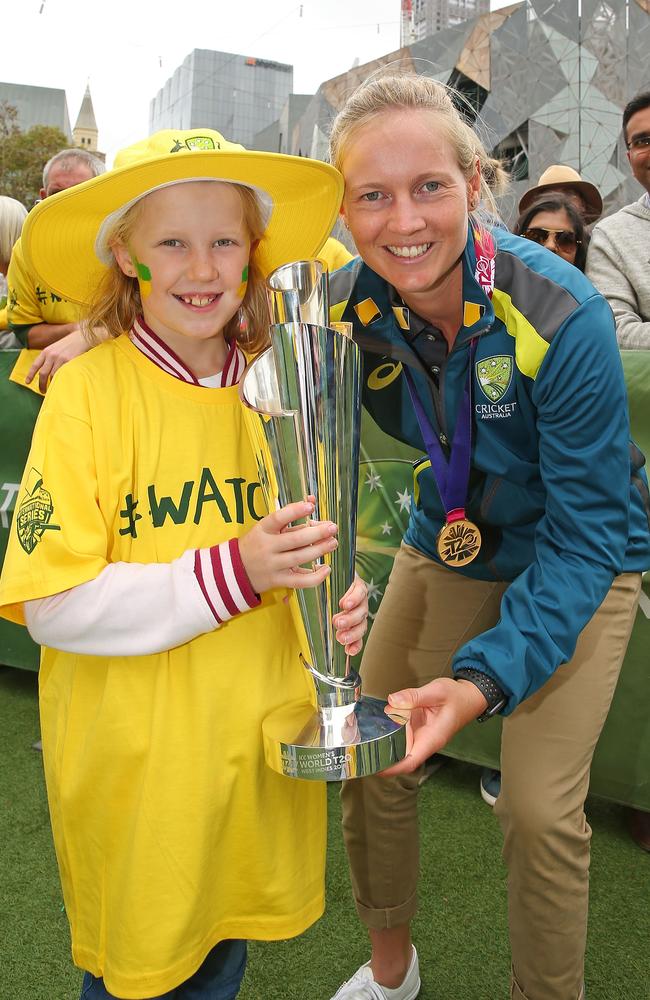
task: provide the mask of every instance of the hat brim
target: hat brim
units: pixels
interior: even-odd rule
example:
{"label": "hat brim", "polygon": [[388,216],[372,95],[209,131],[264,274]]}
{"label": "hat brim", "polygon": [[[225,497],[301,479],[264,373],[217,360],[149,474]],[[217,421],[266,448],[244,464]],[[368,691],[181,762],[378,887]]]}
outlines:
{"label": "hat brim", "polygon": [[95,253],[95,242],[102,223],[108,215],[160,185],[198,178],[228,181],[261,189],[271,197],[273,207],[265,232],[255,251],[255,261],[265,276],[281,264],[315,256],[332,229],[337,217],[343,193],[343,179],[335,168],[321,161],[275,153],[242,150],[193,152],[188,155],[165,155],[115,169],[45,199],[29,213],[23,227],[21,243],[27,264],[56,294],[76,303],[85,303],[94,292],[106,269]]}
{"label": "hat brim", "polygon": [[597,188],[588,181],[571,181],[562,182],[552,182],[548,184],[539,185],[527,191],[519,201],[518,210],[520,214],[527,210],[533,203],[548,195],[553,191],[578,191],[582,196],[586,206],[584,218],[586,223],[590,224],[598,220],[602,214],[603,208],[602,198]]}

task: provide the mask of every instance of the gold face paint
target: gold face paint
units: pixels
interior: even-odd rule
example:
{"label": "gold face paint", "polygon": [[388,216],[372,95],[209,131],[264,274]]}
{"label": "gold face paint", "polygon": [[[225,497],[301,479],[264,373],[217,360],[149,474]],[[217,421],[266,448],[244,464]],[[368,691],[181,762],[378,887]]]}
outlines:
{"label": "gold face paint", "polygon": [[135,265],[138,281],[141,297],[143,300],[147,298],[151,292],[151,272],[148,266],[140,262],[134,254],[131,255]]}
{"label": "gold face paint", "polygon": [[237,296],[242,299],[244,298],[247,288],[249,269],[248,264],[242,269],[241,283],[237,291]]}

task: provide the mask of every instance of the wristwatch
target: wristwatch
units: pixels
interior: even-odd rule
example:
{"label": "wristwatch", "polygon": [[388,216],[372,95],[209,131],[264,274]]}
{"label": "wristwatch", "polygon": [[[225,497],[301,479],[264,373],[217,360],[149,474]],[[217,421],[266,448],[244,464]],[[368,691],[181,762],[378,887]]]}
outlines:
{"label": "wristwatch", "polygon": [[499,713],[506,706],[507,698],[502,689],[493,678],[484,672],[474,668],[466,667],[455,671],[454,680],[468,680],[478,688],[487,700],[487,709],[477,717],[477,722],[482,722]]}

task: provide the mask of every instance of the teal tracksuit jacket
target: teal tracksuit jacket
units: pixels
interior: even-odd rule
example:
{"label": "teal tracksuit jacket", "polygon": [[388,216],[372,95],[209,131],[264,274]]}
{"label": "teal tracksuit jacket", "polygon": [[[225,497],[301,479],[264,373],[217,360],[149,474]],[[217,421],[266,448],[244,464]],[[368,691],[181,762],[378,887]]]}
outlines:
{"label": "teal tracksuit jacket", "polygon": [[[444,445],[453,439],[455,420],[466,377],[471,339],[477,339],[472,373],[473,433],[470,481],[466,512],[481,530],[483,545],[475,561],[454,571],[477,579],[511,581],[502,601],[500,622],[456,651],[453,668],[474,667],[494,677],[509,698],[504,715],[539,688],[558,667],[572,657],[579,634],[603,600],[617,574],[650,568],[648,492],[643,455],[630,439],[627,398],[611,309],[579,270],[535,243],[496,229],[495,287],[491,301],[475,279],[474,239],[469,237],[463,259],[464,325],[440,369],[437,391],[402,331],[410,324],[408,309],[399,307],[386,282],[356,257],[331,278],[332,320],[352,321],[355,339],[363,353],[363,405],[387,434],[426,452],[402,369],[408,364],[429,418]],[[435,541],[445,516],[427,455],[415,464],[411,511],[405,542],[438,561]]]}

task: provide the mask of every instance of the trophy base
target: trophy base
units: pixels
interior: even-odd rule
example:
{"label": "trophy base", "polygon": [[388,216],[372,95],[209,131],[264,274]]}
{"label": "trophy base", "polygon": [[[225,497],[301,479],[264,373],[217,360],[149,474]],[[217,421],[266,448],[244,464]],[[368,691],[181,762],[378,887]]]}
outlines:
{"label": "trophy base", "polygon": [[265,719],[262,727],[266,762],[274,770],[286,776],[308,780],[335,781],[366,776],[379,772],[401,760],[406,755],[406,726],[384,714],[386,702],[367,696],[363,696],[353,704],[332,709],[316,709],[311,703],[305,702],[285,706],[277,710]]}

